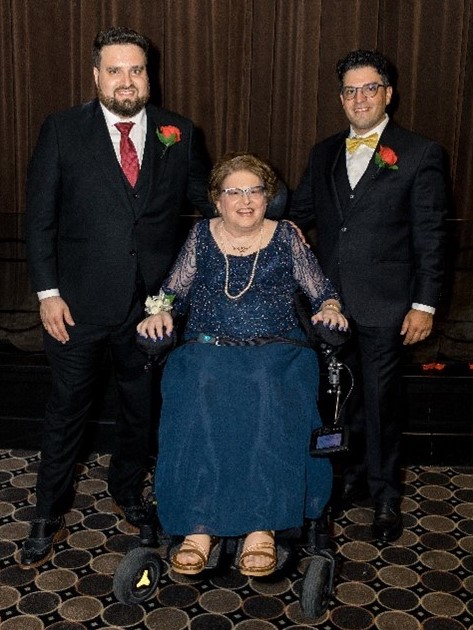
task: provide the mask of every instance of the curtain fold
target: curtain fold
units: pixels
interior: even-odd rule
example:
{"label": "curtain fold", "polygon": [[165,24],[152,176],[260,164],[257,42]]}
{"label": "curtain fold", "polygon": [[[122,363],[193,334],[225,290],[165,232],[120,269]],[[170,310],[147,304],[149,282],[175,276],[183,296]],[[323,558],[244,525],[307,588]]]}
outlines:
{"label": "curtain fold", "polygon": [[231,0],[191,0],[183,3],[168,0],[164,3],[166,28],[163,43],[163,55],[160,78],[164,105],[188,116],[204,131],[207,145],[212,161],[228,150],[246,150],[248,146],[248,128],[250,116],[250,91],[252,72],[252,53],[251,38],[254,20],[251,0],[240,0],[236,3]]}

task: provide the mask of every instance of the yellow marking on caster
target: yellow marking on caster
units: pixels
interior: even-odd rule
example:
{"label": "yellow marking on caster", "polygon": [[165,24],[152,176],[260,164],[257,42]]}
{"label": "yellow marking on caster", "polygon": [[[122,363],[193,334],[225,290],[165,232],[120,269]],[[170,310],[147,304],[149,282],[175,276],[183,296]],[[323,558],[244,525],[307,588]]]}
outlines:
{"label": "yellow marking on caster", "polygon": [[136,586],[138,588],[145,586],[149,586],[151,583],[148,577],[148,570],[144,570],[142,576]]}

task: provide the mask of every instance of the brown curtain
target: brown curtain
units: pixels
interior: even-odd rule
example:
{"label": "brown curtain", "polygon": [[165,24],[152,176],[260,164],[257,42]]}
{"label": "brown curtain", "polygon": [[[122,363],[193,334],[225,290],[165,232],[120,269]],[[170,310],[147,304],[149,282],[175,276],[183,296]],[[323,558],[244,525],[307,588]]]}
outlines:
{"label": "brown curtain", "polygon": [[472,0],[233,0],[0,0],[0,85],[2,89],[0,175],[0,328],[14,328],[19,310],[35,311],[35,301],[29,292],[22,239],[26,166],[42,121],[47,114],[94,97],[90,49],[93,38],[99,29],[122,23],[148,35],[156,52],[149,65],[154,101],[191,118],[202,131],[212,160],[229,150],[252,150],[268,158],[291,188],[296,186],[304,168],[311,145],[346,126],[340,105],[334,68],[337,60],[355,47],[377,48],[386,53],[398,69],[397,91],[399,98],[395,119],[402,125],[439,141],[449,153],[453,196],[451,230],[455,253],[455,270],[448,302],[449,319],[461,324],[472,322],[473,282],[471,270],[473,259],[473,27]]}

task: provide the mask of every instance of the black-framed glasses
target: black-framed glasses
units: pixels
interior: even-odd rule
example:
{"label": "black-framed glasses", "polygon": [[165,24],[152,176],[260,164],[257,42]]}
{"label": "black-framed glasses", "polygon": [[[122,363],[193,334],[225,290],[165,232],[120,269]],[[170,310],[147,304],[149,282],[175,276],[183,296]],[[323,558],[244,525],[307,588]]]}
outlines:
{"label": "black-framed glasses", "polygon": [[368,83],[359,87],[349,86],[345,86],[341,88],[341,94],[344,100],[352,100],[355,98],[357,91],[361,91],[362,94],[366,97],[374,97],[377,93],[379,88],[382,87],[386,88],[387,86],[383,84],[377,83]]}
{"label": "black-framed glasses", "polygon": [[242,198],[246,195],[253,200],[260,200],[263,196],[266,189],[263,185],[256,186],[245,188],[234,187],[230,188],[222,189],[221,193],[226,195],[230,199],[235,199]]}

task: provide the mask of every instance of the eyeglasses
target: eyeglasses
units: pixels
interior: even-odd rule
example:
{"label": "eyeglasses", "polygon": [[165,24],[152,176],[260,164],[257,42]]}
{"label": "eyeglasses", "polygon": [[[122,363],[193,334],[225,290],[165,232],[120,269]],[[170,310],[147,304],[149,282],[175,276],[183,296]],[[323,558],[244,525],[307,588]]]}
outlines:
{"label": "eyeglasses", "polygon": [[345,86],[341,88],[341,92],[342,96],[345,100],[352,100],[355,98],[357,91],[361,91],[362,94],[367,97],[373,97],[377,94],[379,87],[387,87],[386,85],[377,83],[367,83],[360,87],[349,86]]}
{"label": "eyeglasses", "polygon": [[239,198],[243,198],[246,194],[251,200],[260,200],[263,196],[266,189],[262,184],[257,186],[249,187],[244,189],[236,187],[230,188],[222,189],[221,193],[226,195],[229,199],[235,200]]}

